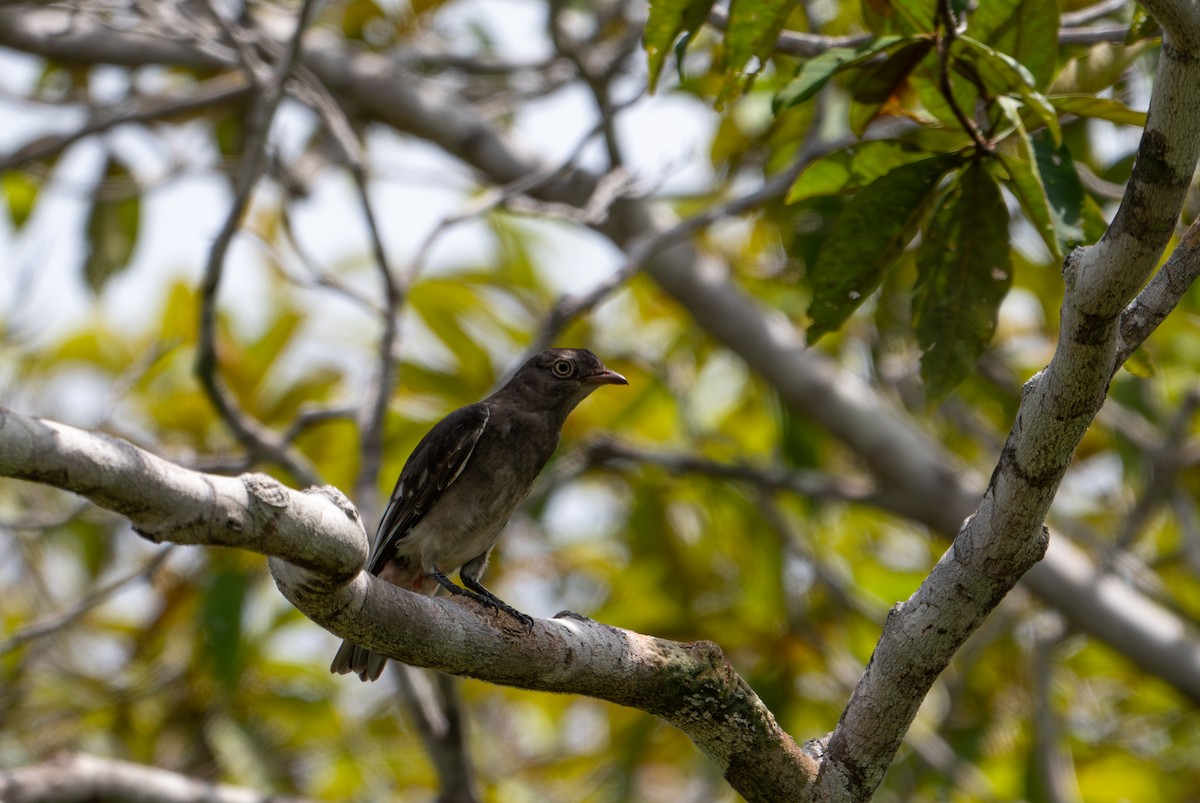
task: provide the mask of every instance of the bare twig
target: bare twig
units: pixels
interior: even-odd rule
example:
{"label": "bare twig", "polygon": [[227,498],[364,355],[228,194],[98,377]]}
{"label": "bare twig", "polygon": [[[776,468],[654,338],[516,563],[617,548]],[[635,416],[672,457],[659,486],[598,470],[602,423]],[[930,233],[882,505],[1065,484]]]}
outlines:
{"label": "bare twig", "polygon": [[[257,103],[257,124],[251,133],[236,182],[235,195],[229,212],[210,250],[200,288],[200,327],[194,372],[221,417],[251,454],[276,462],[301,481],[310,484],[317,483],[317,472],[306,459],[240,408],[219,375],[216,347],[216,299],[228,251],[245,212],[264,163],[271,121],[284,95],[287,79],[300,53],[301,40],[314,4],[313,0],[304,1],[286,53],[268,87],[261,91]],[[247,47],[239,46],[248,80],[255,83],[259,81],[256,68],[257,58]],[[234,43],[241,43],[241,37],[233,35]]]}
{"label": "bare twig", "polygon": [[419,735],[431,758],[439,778],[440,792],[438,800],[444,803],[475,803],[479,800],[474,783],[475,773],[466,747],[464,714],[458,692],[458,680],[450,675],[423,670],[391,661],[392,671],[401,692],[401,698]]}
{"label": "bare twig", "polygon": [[573,64],[592,96],[599,117],[608,159],[608,170],[618,170],[624,162],[615,126],[615,116],[612,112],[611,84],[621,65],[641,40],[639,26],[625,25],[618,43],[606,45],[600,40],[605,26],[596,24],[597,34],[590,42],[576,42],[561,25],[562,0],[551,0],[548,21],[550,38],[558,52]]}
{"label": "bare twig", "polygon": [[938,25],[935,37],[935,41],[938,57],[938,79],[940,91],[956,120],[973,141],[978,149],[985,153],[993,153],[996,147],[983,133],[975,122],[960,106],[955,96],[950,76],[950,64],[952,57],[953,44],[959,33],[959,22],[954,13],[950,0],[938,0]]}
{"label": "bare twig", "polygon": [[330,421],[339,420],[351,420],[355,418],[356,412],[355,408],[344,406],[321,407],[317,406],[303,406],[282,435],[284,442],[292,442],[309,427]]}
{"label": "bare twig", "polygon": [[[872,35],[827,36],[791,31],[783,31],[778,38],[774,50],[778,54],[811,58],[835,47],[856,48],[872,40]],[[719,5],[710,10],[707,20],[708,24],[720,31],[727,31],[729,22],[729,10]]]}
{"label": "bare twig", "polygon": [[115,594],[134,582],[151,580],[173,550],[174,546],[168,546],[158,552],[141,567],[103,586],[91,591],[66,610],[20,629],[4,642],[0,642],[0,656],[4,656],[31,641],[57,633],[75,624],[94,608],[106,602]]}
{"label": "bare twig", "polygon": [[1033,757],[1034,775],[1040,783],[1043,795],[1051,803],[1076,803],[1082,800],[1069,750],[1062,734],[1061,717],[1055,709],[1053,692],[1055,659],[1065,635],[1065,624],[1059,615],[1048,613],[1031,625],[1039,630],[1033,635],[1032,656],[1032,671],[1035,700],[1033,706]]}
{"label": "bare twig", "polygon": [[[284,279],[303,287],[315,287],[330,290],[372,316],[377,316],[382,313],[374,302],[364,294],[322,271],[314,258],[304,250],[293,224],[290,207],[285,206],[280,217],[281,230],[287,236],[290,254],[252,230],[244,232],[257,240],[258,244],[269,255]],[[307,275],[303,275],[288,266],[289,257],[294,257]]]}
{"label": "bare twig", "polygon": [[360,414],[362,433],[360,445],[360,466],[354,488],[357,503],[372,511],[377,507],[375,488],[383,457],[383,429],[389,400],[396,377],[396,345],[399,329],[399,306],[404,296],[389,265],[377,221],[369,197],[365,173],[361,161],[351,163],[351,170],[370,237],[376,267],[380,277],[383,290],[382,320],[383,326],[378,342],[375,375]]}
{"label": "bare twig", "polygon": [[548,347],[567,324],[576,317],[589,312],[640,271],[646,261],[675,245],[686,242],[699,232],[720,220],[753,210],[785,193],[800,173],[818,154],[806,147],[791,167],[772,178],[755,190],[721,204],[715,205],[666,229],[657,230],[626,248],[626,258],[622,265],[590,291],[581,295],[561,298],[545,319],[539,333],[527,351],[532,354]]}
{"label": "bare twig", "polygon": [[712,477],[743,482],[760,489],[794,493],[813,499],[874,503],[875,495],[870,484],[856,480],[835,477],[819,472],[753,466],[745,464],[719,462],[683,452],[672,453],[647,450],[610,440],[600,440],[590,444],[583,450],[588,462],[598,467],[628,463],[653,465],[678,473],[700,474]]}
{"label": "bare twig", "polygon": [[154,801],[161,803],[304,803],[304,799],[194,779],[171,771],[130,762],[78,753],[62,753],[36,765],[13,769],[0,769],[0,797],[8,803],[40,803],[44,801],[93,800]]}
{"label": "bare twig", "polygon": [[146,97],[131,99],[109,108],[98,110],[86,124],[67,134],[40,138],[28,143],[0,159],[0,174],[28,162],[52,157],[83,138],[126,124],[147,122],[186,114],[213,106],[240,100],[251,93],[251,85],[240,75],[224,74],[194,86],[183,96]]}
{"label": "bare twig", "polygon": [[1060,25],[1064,28],[1077,28],[1085,26],[1101,18],[1115,13],[1132,5],[1129,0],[1101,0],[1101,1],[1073,12],[1065,12],[1060,15]]}

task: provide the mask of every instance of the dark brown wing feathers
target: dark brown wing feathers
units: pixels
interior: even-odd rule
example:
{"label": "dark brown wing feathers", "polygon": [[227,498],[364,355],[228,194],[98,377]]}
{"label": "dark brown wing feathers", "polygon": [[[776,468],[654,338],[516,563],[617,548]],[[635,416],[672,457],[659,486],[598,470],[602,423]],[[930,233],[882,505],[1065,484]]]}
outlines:
{"label": "dark brown wing feathers", "polygon": [[489,421],[491,413],[486,403],[480,402],[456,410],[437,423],[417,445],[404,466],[380,523],[368,565],[370,573],[378,574],[390,559],[396,544],[414,528],[447,488],[461,475]]}

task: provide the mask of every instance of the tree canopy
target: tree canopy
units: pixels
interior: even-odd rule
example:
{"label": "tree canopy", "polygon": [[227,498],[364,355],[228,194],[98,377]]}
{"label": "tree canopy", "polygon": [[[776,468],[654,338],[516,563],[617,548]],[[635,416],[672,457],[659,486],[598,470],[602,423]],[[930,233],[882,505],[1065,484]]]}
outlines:
{"label": "tree canopy", "polygon": [[[557,801],[886,800],[1185,800],[1200,786],[1200,521],[1197,435],[1200,235],[1193,178],[1200,149],[1200,10],[1191,2],[878,0],[857,4],[734,1],[254,2],[85,2],[0,4],[0,200],[0,596],[0,799]],[[587,401],[569,419],[559,451],[498,546],[487,584],[537,621],[528,634],[459,599],[417,597],[360,574],[369,536],[405,458],[434,421],[493,390],[525,355],[551,345],[590,347],[630,385]],[[341,636],[401,660],[374,685],[327,673]]]}

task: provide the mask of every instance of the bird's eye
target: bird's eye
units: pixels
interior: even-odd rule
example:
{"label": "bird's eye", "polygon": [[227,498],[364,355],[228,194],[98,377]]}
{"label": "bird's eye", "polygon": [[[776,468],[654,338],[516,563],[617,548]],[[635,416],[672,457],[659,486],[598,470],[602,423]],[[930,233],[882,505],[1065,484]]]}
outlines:
{"label": "bird's eye", "polygon": [[573,372],[573,367],[570,361],[564,360],[558,360],[553,364],[552,369],[553,373],[558,377],[563,378],[567,378],[571,376]]}

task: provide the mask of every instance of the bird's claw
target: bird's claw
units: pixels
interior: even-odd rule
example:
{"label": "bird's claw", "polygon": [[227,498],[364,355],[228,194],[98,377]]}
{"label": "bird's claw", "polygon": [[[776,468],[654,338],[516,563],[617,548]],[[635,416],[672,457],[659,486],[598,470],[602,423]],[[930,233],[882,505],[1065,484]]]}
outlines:
{"label": "bird's claw", "polygon": [[509,615],[521,622],[524,626],[527,632],[532,632],[533,626],[533,618],[502,602],[488,600],[498,612],[502,610]]}

